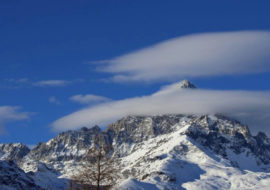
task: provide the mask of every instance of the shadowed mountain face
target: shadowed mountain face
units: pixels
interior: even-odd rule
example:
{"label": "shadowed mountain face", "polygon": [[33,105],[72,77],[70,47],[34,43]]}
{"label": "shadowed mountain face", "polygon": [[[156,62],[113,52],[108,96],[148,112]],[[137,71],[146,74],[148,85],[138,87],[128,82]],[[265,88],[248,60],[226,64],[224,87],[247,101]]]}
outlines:
{"label": "shadowed mountain face", "polygon": [[0,189],[2,190],[21,189],[38,190],[42,190],[43,188],[36,184],[34,180],[30,174],[26,174],[22,169],[18,168],[18,167],[15,162],[9,161],[0,161]]}
{"label": "shadowed mountain face", "polygon": [[[232,176],[236,177],[240,176],[243,183],[247,178],[244,169],[250,172],[248,178],[254,180],[252,183],[261,184],[261,180],[255,176],[264,175],[264,179],[268,179],[269,166],[270,162],[270,140],[265,134],[261,132],[256,136],[252,136],[247,126],[243,125],[238,121],[219,115],[158,115],[156,116],[128,116],[121,119],[112,124],[103,132],[98,126],[91,128],[83,128],[79,130],[63,132],[46,143],[39,143],[32,151],[26,150],[24,146],[0,145],[3,147],[18,147],[14,148],[2,148],[1,160],[10,160],[12,157],[4,155],[15,155],[19,165],[25,172],[36,172],[35,176],[43,176],[38,174],[43,172],[50,176],[68,178],[78,171],[82,157],[92,147],[97,145],[101,136],[108,148],[110,146],[110,155],[119,160],[122,170],[122,179],[119,179],[119,184],[122,181],[131,177],[139,181],[133,181],[132,184],[139,184],[141,180],[147,186],[151,186],[172,189],[192,188],[206,185],[205,179],[213,180],[214,185],[211,189],[216,188],[225,183],[232,183]],[[38,169],[43,162],[42,169]],[[220,172],[219,180],[215,175],[219,175]],[[242,188],[248,188],[244,184]],[[128,181],[123,184],[130,184]]]}

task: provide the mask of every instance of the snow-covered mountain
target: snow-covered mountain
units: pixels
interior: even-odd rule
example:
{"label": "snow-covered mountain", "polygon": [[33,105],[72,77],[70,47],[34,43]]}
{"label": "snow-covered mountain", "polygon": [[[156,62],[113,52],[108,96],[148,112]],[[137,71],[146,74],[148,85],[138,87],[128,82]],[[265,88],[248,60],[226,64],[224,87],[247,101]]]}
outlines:
{"label": "snow-covered mountain", "polygon": [[[269,160],[269,139],[261,133],[254,137],[250,133],[247,127],[242,125],[236,121],[219,116],[165,116],[171,119],[177,119],[178,121],[170,126],[171,131],[166,131],[163,133],[133,145],[126,156],[121,159],[124,166],[123,173],[126,178],[134,178],[125,180],[117,189],[203,189],[261,189],[266,188],[270,185]],[[153,117],[146,117],[144,121],[152,124]],[[136,119],[131,117],[127,119],[126,124]]]}
{"label": "snow-covered mountain", "polygon": [[[63,132],[47,142],[39,144],[31,150],[20,144],[0,145],[0,157],[5,168],[15,168],[21,175],[30,176],[30,182],[42,188],[46,189],[50,183],[50,189],[65,189],[69,178],[81,169],[82,156],[98,141],[99,136],[103,136],[107,145],[111,147],[110,154],[120,162],[122,176],[114,189],[127,190],[137,190],[166,189],[170,190],[185,189],[199,190],[224,189],[268,189],[270,185],[270,140],[262,131],[253,137],[247,126],[233,119],[220,115],[168,115],[142,116],[127,116],[110,125],[104,132],[97,126],[90,128],[85,127],[79,130]],[[194,88],[195,86],[185,80],[184,87],[180,84],[180,88]],[[3,179],[0,183],[0,190],[6,183]],[[8,160],[15,160],[17,164],[10,165]],[[8,171],[4,174],[9,176]],[[25,177],[17,180],[22,181]]]}
{"label": "snow-covered mountain", "polygon": [[74,174],[80,166],[80,160],[82,156],[97,140],[99,135],[103,135],[107,143],[111,145],[112,149],[113,155],[120,160],[123,175],[120,184],[117,188],[122,189],[129,188],[138,189],[142,188],[147,189],[252,189],[261,189],[270,185],[270,140],[263,132],[255,136],[251,135],[248,127],[234,120],[218,115],[161,115],[159,116],[130,116],[122,118],[109,126],[106,131],[103,131],[96,126],[92,128],[83,128],[79,130],[63,132],[46,143],[42,143],[37,146],[19,160],[19,166],[26,172],[32,173],[32,178],[36,183],[44,188],[49,184],[54,184],[54,189],[60,189],[65,186],[66,182],[63,178],[68,178]]}
{"label": "snow-covered mountain", "polygon": [[21,143],[11,143],[9,144],[0,144],[0,160],[12,160],[16,161],[20,160],[26,155],[30,152],[30,149],[25,145]]}

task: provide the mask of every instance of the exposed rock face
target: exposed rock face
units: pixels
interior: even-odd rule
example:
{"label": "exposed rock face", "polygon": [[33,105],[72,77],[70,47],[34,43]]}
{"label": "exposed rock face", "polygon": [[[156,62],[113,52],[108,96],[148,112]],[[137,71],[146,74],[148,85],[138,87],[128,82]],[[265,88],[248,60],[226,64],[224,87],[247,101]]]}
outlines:
{"label": "exposed rock face", "polygon": [[47,161],[61,161],[76,160],[80,160],[81,158],[91,146],[95,141],[96,143],[98,139],[98,135],[102,133],[101,129],[97,126],[94,127],[89,129],[85,127],[80,130],[63,132],[56,137],[52,139],[46,143],[39,143],[33,150],[32,148],[31,152],[26,156],[31,158],[31,159]]}
{"label": "exposed rock face", "polygon": [[109,126],[107,130],[107,134],[108,132],[113,138],[116,143],[120,144],[124,142],[127,143],[138,143],[161,134],[166,134],[171,132],[174,130],[173,126],[179,122],[181,118],[181,115],[168,115],[164,116],[165,115],[161,116],[128,116],[122,119],[117,121]]}
{"label": "exposed rock face", "polygon": [[17,166],[14,162],[10,161],[0,161],[0,189],[3,190],[8,190],[12,189],[16,190],[20,189],[35,190],[42,190],[43,188],[37,185],[31,176],[31,174],[26,174],[24,171],[17,167]]}
{"label": "exposed rock face", "polygon": [[30,152],[30,149],[25,145],[21,143],[12,143],[8,144],[0,144],[0,159],[5,160],[11,160],[18,161],[20,160],[26,155]]}
{"label": "exposed rock face", "polygon": [[256,136],[252,136],[247,126],[243,125],[235,120],[229,119],[223,116],[217,115],[213,118],[206,115],[198,118],[193,119],[190,126],[185,133],[190,137],[197,141],[202,145],[208,147],[215,152],[222,155],[222,156],[227,157],[227,148],[231,149],[234,153],[238,154],[242,153],[255,155],[258,159],[258,164],[264,163],[265,165],[270,164],[270,140],[265,134],[261,132]]}
{"label": "exposed rock face", "polygon": [[[201,116],[189,115],[162,115],[158,116],[128,116],[121,119],[110,125],[105,132],[102,132],[100,128],[96,126],[92,128],[83,128],[79,130],[63,132],[46,143],[41,143],[29,152],[29,149],[22,145],[1,145],[2,149],[0,149],[5,151],[10,150],[8,158],[15,158],[21,160],[27,153],[27,159],[31,158],[31,159],[49,162],[58,161],[56,162],[73,160],[78,162],[90,147],[98,143],[99,136],[105,139],[106,144],[112,147],[114,152],[119,152],[119,147],[133,145],[161,135],[173,133],[176,125],[181,125],[181,121],[184,119],[189,126],[185,132],[186,135],[202,145],[207,147],[214,151],[214,152],[227,157],[226,149],[228,148],[237,154],[245,152],[247,154],[253,154],[257,157],[259,162],[266,164],[270,164],[270,140],[264,133],[260,133],[256,136],[252,136],[247,126],[243,125],[237,121],[219,115],[213,116],[209,116],[205,115]],[[133,150],[128,149],[120,154],[118,155],[121,157]],[[21,147],[20,149],[13,147]]]}
{"label": "exposed rock face", "polygon": [[96,144],[98,144],[98,139],[100,135],[104,139],[106,144],[111,147],[117,152],[118,147],[125,143],[125,144],[129,144],[138,143],[143,141],[154,137],[161,134],[166,134],[174,131],[173,126],[179,122],[182,116],[180,115],[166,115],[164,116],[128,116],[117,121],[109,126],[105,132],[102,132],[100,128],[97,126],[89,129],[85,127],[79,130],[74,131],[70,131],[64,132],[60,134],[46,143],[40,143],[26,156],[29,158],[48,162],[55,161],[64,161],[75,160],[79,161],[86,152],[89,149]]}

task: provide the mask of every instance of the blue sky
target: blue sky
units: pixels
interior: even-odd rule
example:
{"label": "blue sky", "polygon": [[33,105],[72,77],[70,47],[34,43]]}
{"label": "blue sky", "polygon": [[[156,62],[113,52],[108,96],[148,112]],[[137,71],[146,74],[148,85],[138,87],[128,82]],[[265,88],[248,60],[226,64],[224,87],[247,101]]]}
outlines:
{"label": "blue sky", "polygon": [[[113,100],[119,100],[151,94],[159,90],[161,86],[187,78],[181,76],[168,80],[127,82],[121,83],[103,80],[112,77],[114,73],[97,72],[94,62],[102,60],[110,60],[116,57],[171,39],[191,34],[215,32],[240,31],[246,30],[251,31],[270,31],[270,22],[269,1],[256,2],[252,1],[228,1],[224,2],[210,1],[137,1],[124,0],[120,1],[105,1],[101,0],[95,1],[80,0],[74,1],[42,1],[2,0],[0,5],[0,106],[14,107],[16,114],[23,113],[27,115],[27,119],[23,118],[7,119],[0,122],[4,129],[0,138],[0,142],[22,142],[26,144],[35,144],[40,141],[44,142],[56,135],[50,126],[54,121],[66,115],[86,107],[82,104],[69,99],[73,96],[79,94],[84,95],[89,94],[106,97]],[[198,86],[205,89],[230,90],[266,91],[270,90],[270,74],[268,70],[263,72],[243,74],[203,76],[190,77],[189,79]],[[99,103],[99,100],[94,100],[91,105]],[[14,106],[21,107],[15,109]]]}

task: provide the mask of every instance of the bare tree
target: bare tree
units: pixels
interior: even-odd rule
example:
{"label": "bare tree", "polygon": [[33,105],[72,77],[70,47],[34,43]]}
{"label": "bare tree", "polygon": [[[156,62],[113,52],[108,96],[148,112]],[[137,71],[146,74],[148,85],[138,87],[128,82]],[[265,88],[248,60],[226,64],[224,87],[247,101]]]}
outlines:
{"label": "bare tree", "polygon": [[78,174],[73,176],[72,180],[70,181],[70,185],[69,189],[75,190],[80,189],[87,190],[85,189],[94,190],[103,190],[108,189],[114,185],[115,185],[116,179],[119,178],[119,165],[117,161],[109,154],[111,150],[110,146],[105,144],[105,142],[101,135],[98,138],[98,143],[90,149],[88,151],[85,155],[83,159],[82,166],[82,170]]}

